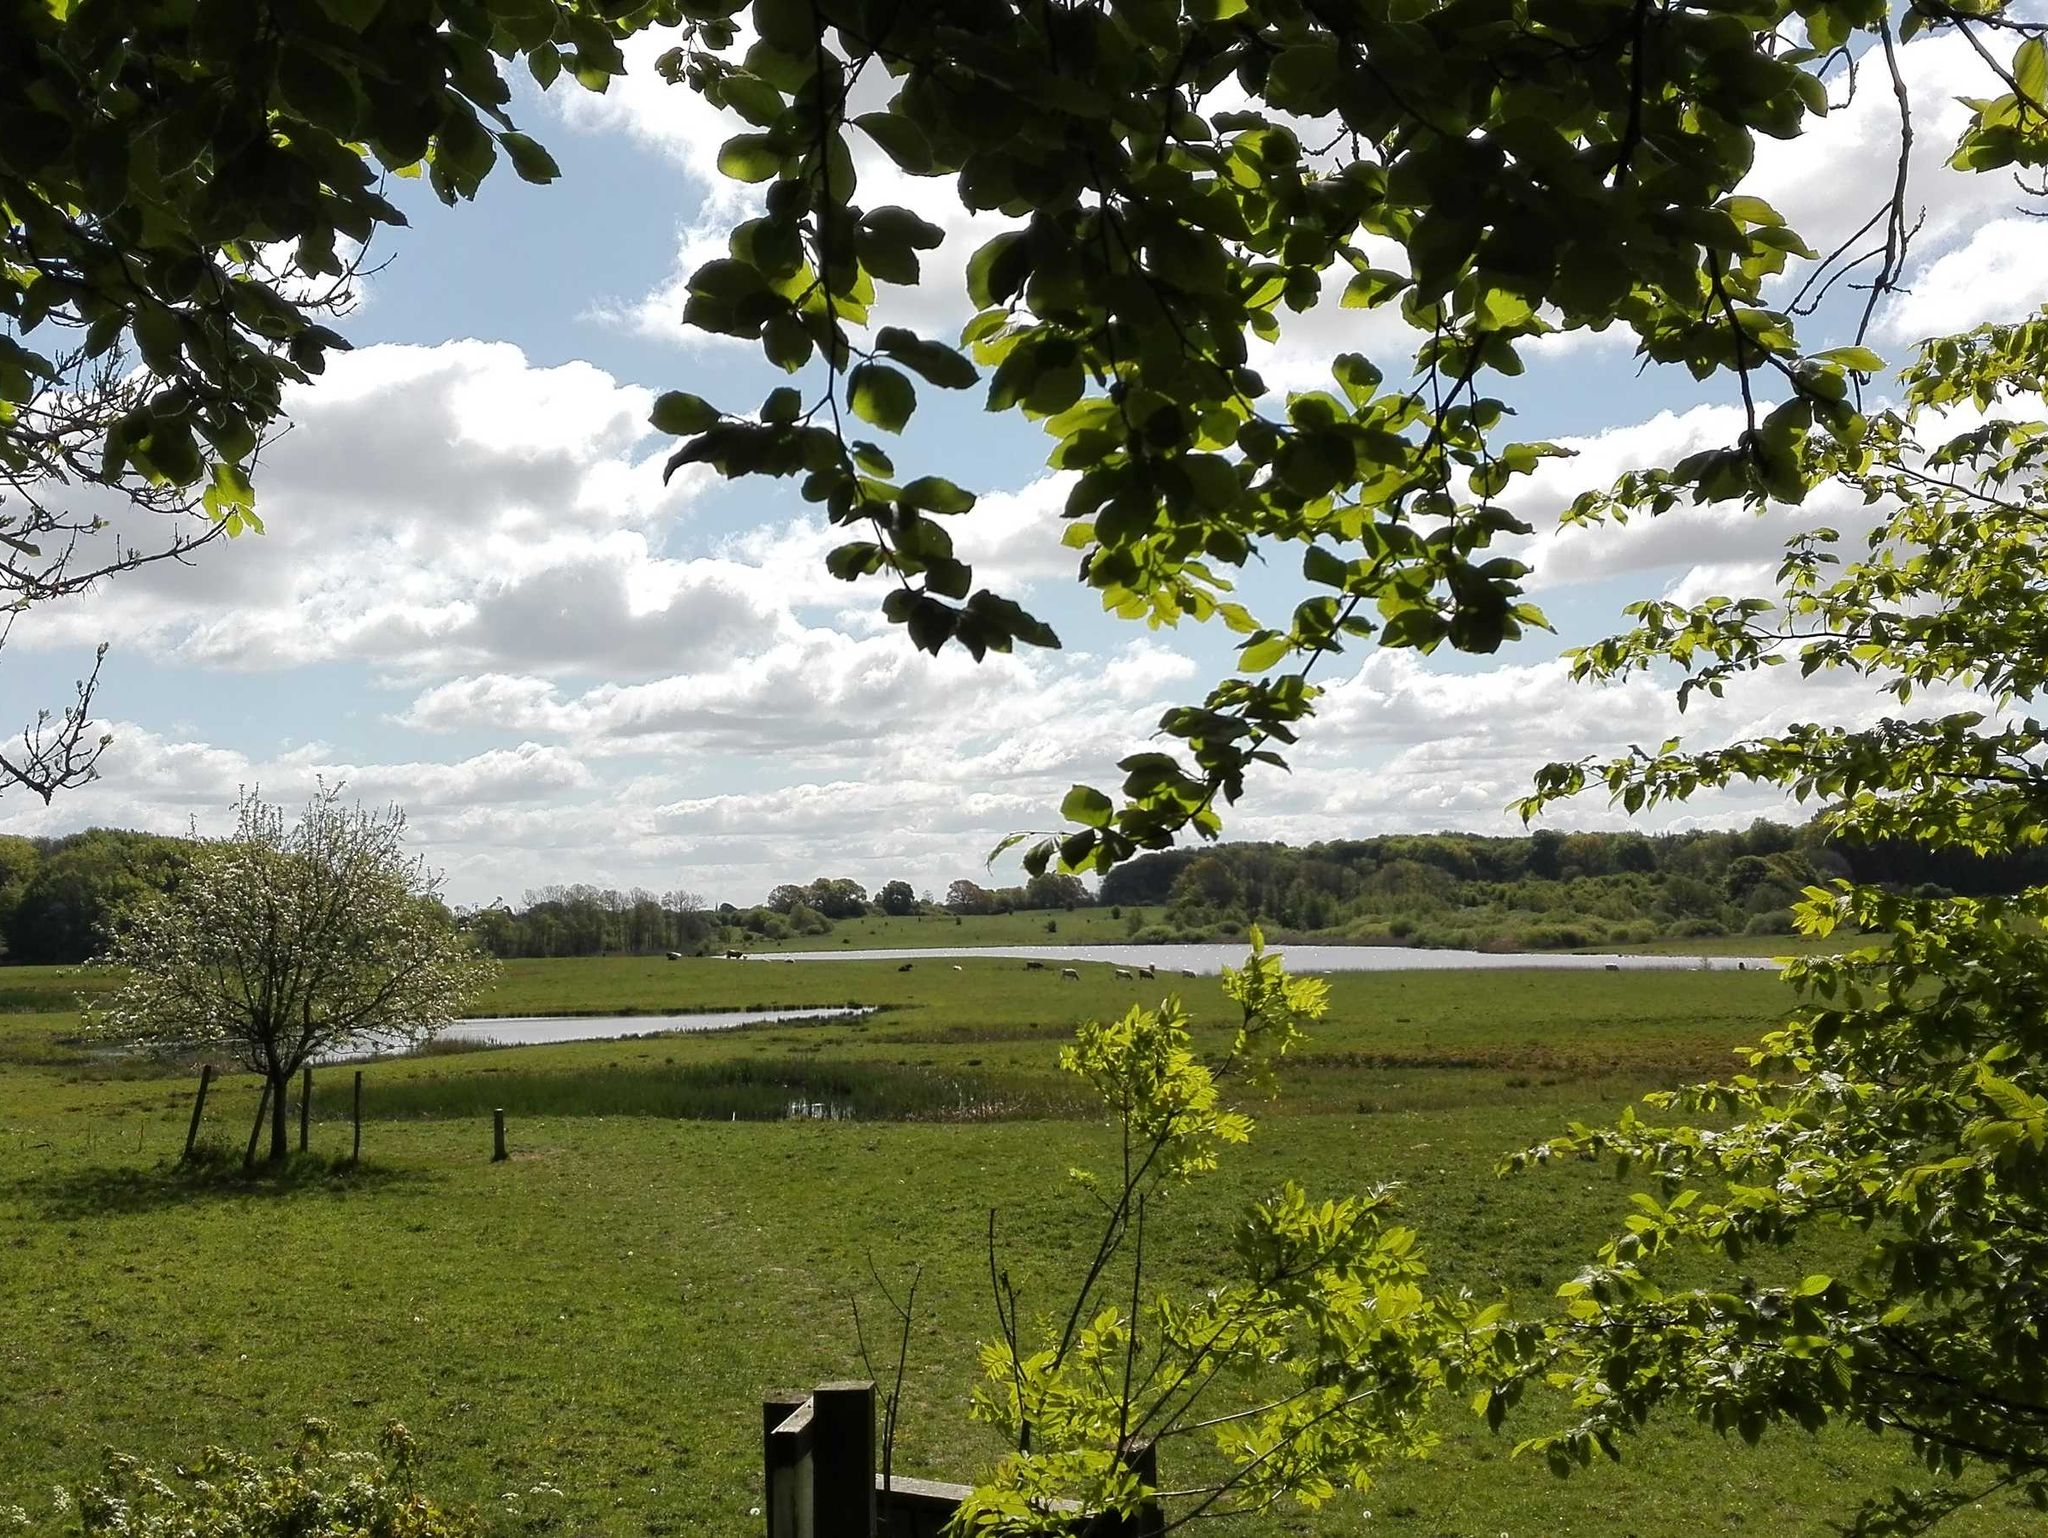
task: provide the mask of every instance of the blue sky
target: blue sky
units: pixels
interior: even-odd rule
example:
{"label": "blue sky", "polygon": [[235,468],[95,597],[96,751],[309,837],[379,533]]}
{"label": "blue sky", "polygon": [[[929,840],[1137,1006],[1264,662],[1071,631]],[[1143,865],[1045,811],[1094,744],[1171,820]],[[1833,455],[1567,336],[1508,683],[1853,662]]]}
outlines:
{"label": "blue sky", "polygon": [[[0,707],[22,717],[59,697],[97,638],[112,641],[99,710],[114,736],[101,781],[44,806],[20,794],[0,803],[0,828],[47,834],[94,824],[217,829],[239,784],[296,800],[319,774],[409,809],[417,841],[466,903],[574,880],[749,900],[779,881],[832,873],[943,890],[1009,830],[1045,826],[1069,782],[1106,782],[1168,704],[1194,696],[1230,662],[1227,634],[1149,632],[1107,620],[1072,579],[1039,431],[955,396],[922,410],[897,463],[951,476],[985,494],[957,537],[988,579],[1056,624],[1064,651],[988,662],[923,658],[876,615],[880,590],[832,583],[821,568],[830,539],[786,484],[660,483],[664,442],[643,428],[653,394],[678,387],[741,406],[782,380],[737,345],[691,338],[675,321],[677,283],[746,204],[710,172],[722,125],[702,103],[653,77],[646,39],[634,74],[601,100],[564,87],[519,109],[565,172],[545,189],[494,176],[477,203],[450,210],[401,183],[413,227],[388,240],[347,329],[358,349],[292,402],[293,429],[268,450],[257,490],[268,530],[23,619],[0,669]],[[1231,819],[1234,836],[1309,839],[1441,826],[1506,831],[1505,807],[1539,763],[1684,732],[1706,742],[1808,716],[1873,714],[1878,705],[1856,687],[1769,684],[1682,722],[1655,683],[1597,691],[1569,684],[1556,654],[1613,626],[1628,599],[1755,587],[1793,527],[1856,517],[1830,501],[1765,517],[1700,509],[1614,532],[1558,534],[1553,515],[1573,493],[1735,432],[1732,388],[1638,369],[1625,341],[1609,336],[1544,349],[1512,397],[1523,432],[1577,448],[1516,495],[1538,532],[1524,554],[1557,632],[1491,659],[1354,654],[1328,670],[1325,716],[1286,774],[1259,781]],[[1940,158],[1981,68],[1957,41],[1926,40],[1903,49],[1918,116],[1916,287],[1882,321],[1881,347],[2048,301],[2048,231],[2017,216],[2010,182],[1943,172]],[[1889,93],[1868,89],[1803,142],[1766,146],[1751,183],[1822,249],[1860,223],[1890,180]],[[1328,307],[1296,321],[1265,369],[1277,386],[1313,385],[1328,354],[1362,346],[1398,374],[1408,347],[1386,321]],[[965,319],[957,274],[985,226],[946,209],[942,185],[903,187],[951,236],[906,319],[937,330]],[[1246,578],[1254,608],[1292,604],[1298,552]],[[1738,798],[1679,813],[1681,820],[1741,821],[1771,803]],[[1590,800],[1557,820],[1607,826],[1620,819]]]}

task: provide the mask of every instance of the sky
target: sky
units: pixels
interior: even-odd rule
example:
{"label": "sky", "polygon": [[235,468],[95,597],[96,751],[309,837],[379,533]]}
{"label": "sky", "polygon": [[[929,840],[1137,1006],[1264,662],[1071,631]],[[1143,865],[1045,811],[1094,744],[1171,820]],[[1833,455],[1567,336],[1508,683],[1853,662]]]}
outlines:
{"label": "sky", "polygon": [[[782,379],[745,346],[682,329],[684,279],[752,205],[713,165],[729,123],[651,68],[667,39],[642,38],[608,94],[523,91],[515,114],[555,152],[563,178],[535,189],[499,170],[476,203],[445,210],[414,184],[393,184],[413,224],[380,245],[345,330],[357,346],[289,400],[290,429],[266,449],[257,484],[264,529],[21,617],[0,660],[0,720],[60,703],[101,639],[111,643],[96,712],[113,737],[96,782],[44,804],[20,791],[0,801],[0,831],[52,835],[94,825],[222,832],[241,786],[292,803],[322,778],[371,804],[398,803],[453,901],[478,905],[553,883],[586,882],[753,902],[779,882],[830,874],[942,892],[951,879],[1019,880],[983,857],[1005,833],[1056,826],[1059,797],[1075,781],[1114,787],[1116,759],[1148,745],[1164,708],[1198,698],[1232,664],[1228,633],[1135,627],[1102,614],[1060,542],[1063,490],[1039,428],[930,391],[895,460],[903,473],[945,473],[983,496],[954,532],[977,577],[1052,622],[1064,648],[973,663],[955,648],[930,659],[880,617],[881,586],[833,581],[822,563],[835,538],[785,481],[724,485],[694,470],[662,485],[668,442],[645,426],[655,394],[673,388],[749,405]],[[1319,675],[1328,692],[1287,773],[1264,772],[1227,816],[1228,837],[1308,841],[1402,830],[1515,831],[1508,807],[1541,764],[1682,736],[1701,747],[1806,718],[1854,721],[1888,713],[1865,684],[1769,676],[1679,716],[1666,679],[1597,688],[1570,682],[1561,652],[1619,628],[1630,600],[1761,590],[1787,535],[1815,523],[1854,528],[1862,509],[1822,495],[1798,510],[1689,509],[1619,529],[1558,530],[1554,516],[1575,494],[1739,432],[1733,385],[1640,368],[1627,338],[1610,334],[1546,342],[1516,390],[1517,434],[1571,447],[1507,498],[1537,529],[1517,547],[1554,630],[1487,658],[1353,651]],[[1916,115],[1910,290],[1885,311],[1873,341],[1883,349],[2048,303],[2048,225],[2024,217],[2011,178],[1945,170],[1968,96],[1994,94],[1966,43],[1930,37],[1901,48]],[[1798,142],[1764,144],[1746,189],[1769,198],[1818,250],[1861,225],[1890,183],[1897,139],[1892,95],[1873,69],[1853,97]],[[876,319],[949,333],[966,318],[965,257],[1001,223],[947,207],[948,189],[863,161],[863,199],[909,202],[949,231],[923,289],[886,300]],[[1336,351],[1365,349],[1399,378],[1411,343],[1394,319],[1329,307],[1298,318],[1256,362],[1276,389],[1315,387]],[[1740,823],[1782,804],[1750,792],[1667,812],[1646,827]],[[1293,551],[1244,578],[1251,607],[1282,616],[1300,594]],[[1620,827],[1622,815],[1593,796],[1552,813],[1556,827]]]}

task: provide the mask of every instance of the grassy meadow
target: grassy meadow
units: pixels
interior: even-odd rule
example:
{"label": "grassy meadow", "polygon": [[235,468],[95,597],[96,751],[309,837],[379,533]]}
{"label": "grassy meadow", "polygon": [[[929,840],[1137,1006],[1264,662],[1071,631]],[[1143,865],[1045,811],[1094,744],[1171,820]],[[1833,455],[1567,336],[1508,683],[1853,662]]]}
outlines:
{"label": "grassy meadow", "polygon": [[[246,1075],[217,1081],[198,1168],[177,1168],[194,1086],[190,1065],[123,1063],[77,1040],[76,975],[0,969],[0,1500],[47,1515],[51,1487],[86,1479],[108,1444],[167,1464],[207,1443],[287,1447],[301,1417],[321,1415],[360,1445],[396,1417],[424,1442],[430,1485],[504,1533],[749,1535],[759,1530],[759,1400],[764,1392],[862,1373],[855,1301],[879,1364],[887,1315],[874,1275],[897,1288],[921,1265],[897,1469],[964,1479],[998,1451],[963,1415],[976,1341],[993,1331],[984,1243],[991,1210],[1027,1310],[1057,1310],[1093,1236],[1088,1202],[1063,1172],[1107,1158],[1110,1134],[1053,1064],[1075,1021],[1179,989],[1222,1029],[1214,979],[1126,983],[1091,965],[1078,984],[1006,960],[780,963],[608,959],[508,963],[486,1014],[613,1013],[859,1004],[861,1018],[537,1047],[444,1051],[367,1065],[363,1164],[348,1169],[347,1068],[319,1074],[309,1159],[250,1180],[238,1168],[257,1093]],[[1765,973],[1500,971],[1335,975],[1332,1008],[1246,1148],[1147,1231],[1159,1283],[1192,1291],[1210,1279],[1237,1206],[1291,1174],[1324,1195],[1394,1179],[1441,1280],[1540,1307],[1624,1211],[1630,1187],[1584,1166],[1499,1181],[1495,1159],[1572,1119],[1606,1117],[1644,1088],[1715,1070],[1780,1007],[1780,987]],[[1856,1432],[1775,1435],[1755,1450],[1679,1423],[1655,1428],[1627,1449],[1628,1462],[1560,1481],[1453,1407],[1437,1453],[1316,1514],[1269,1519],[1259,1531],[1327,1535],[1371,1530],[1419,1538],[1830,1532],[1867,1492],[1917,1477],[1902,1445]],[[2016,1509],[1959,1516],[1958,1535],[2034,1532]],[[512,1159],[491,1164],[489,1109],[507,1108]],[[831,1104],[845,1119],[772,1119],[792,1102]]]}

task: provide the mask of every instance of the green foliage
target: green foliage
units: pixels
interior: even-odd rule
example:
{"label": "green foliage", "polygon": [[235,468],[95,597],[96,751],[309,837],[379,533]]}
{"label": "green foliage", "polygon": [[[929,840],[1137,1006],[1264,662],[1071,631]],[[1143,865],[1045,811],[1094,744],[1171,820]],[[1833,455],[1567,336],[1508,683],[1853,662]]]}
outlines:
{"label": "green foliage", "polygon": [[1841,875],[1903,891],[1931,880],[1952,891],[2011,894],[2048,878],[2048,851],[2036,849],[1994,859],[1962,849],[1938,850],[1829,834],[1817,822],[1795,827],[1757,819],[1747,829],[1660,834],[1539,831],[1521,839],[1448,833],[1333,840],[1300,846],[1239,843],[1147,853],[1119,866],[1104,878],[1099,901],[1165,904],[1163,939],[1212,937],[1226,924],[1258,921],[1293,933],[1363,941],[1526,949],[1635,945],[1718,934],[1791,932],[1790,909],[1803,888]]}
{"label": "green foliage", "polygon": [[[619,39],[677,13],[666,1],[598,6],[575,0],[472,6],[312,0],[279,10],[237,0],[198,6],[186,0],[98,6],[26,2],[8,7],[0,76],[8,154],[0,172],[0,202],[7,210],[7,260],[0,271],[0,473],[18,484],[79,479],[223,488],[207,505],[217,517],[248,517],[255,448],[279,417],[283,387],[318,373],[344,338],[314,317],[341,303],[360,247],[405,219],[381,192],[383,173],[424,174],[444,202],[472,197],[502,151],[522,179],[547,182],[559,173],[545,150],[512,126],[507,61],[523,60],[543,84],[564,73],[598,90],[624,68]],[[140,374],[104,399],[104,410],[77,420],[76,381],[139,364]]]}
{"label": "green foliage", "polygon": [[[1787,972],[1799,1002],[1734,1076],[1651,1099],[1652,1116],[1575,1129],[1523,1158],[1612,1157],[1655,1178],[1661,1189],[1564,1294],[1566,1319],[1552,1332],[1547,1370],[1571,1388],[1584,1419],[1535,1443],[1564,1468],[1669,1402],[1752,1441],[1780,1421],[1810,1427],[1836,1417],[1903,1433],[1930,1468],[1952,1476],[1975,1470],[2048,1504],[2048,1063],[2041,1008],[2048,977],[2048,886],[1990,898],[1895,893],[1844,881],[1807,889],[1797,921],[1813,937],[1860,931],[1878,942],[1797,962]],[[2048,423],[2001,414],[2014,402],[2038,410],[2042,320],[1929,343],[1907,371],[1902,407],[1873,415],[1853,442],[1808,445],[1807,475],[1841,481],[1881,509],[1864,551],[1844,555],[1828,530],[1789,543],[1775,597],[1638,605],[1635,629],[1578,653],[1577,669],[1591,679],[1676,663],[1683,686],[1716,693],[1774,664],[1862,675],[1902,701],[1938,687],[1968,691],[1983,708],[1865,726],[1808,723],[1706,752],[1673,741],[1608,762],[1551,765],[1528,807],[1598,784],[1631,810],[1740,780],[1785,788],[1821,804],[1820,825],[1843,835],[2018,861],[2048,837],[2048,800],[2037,766],[2048,736],[2024,711],[2042,691],[2048,618],[2037,586]],[[1667,1258],[1703,1250],[1750,1269],[1819,1229],[1854,1236],[1844,1266],[1794,1282],[1674,1285]],[[1896,1530],[1948,1507],[1904,1493],[1861,1514],[1872,1531]],[[1658,504],[1669,488],[1652,475],[1628,479],[1592,511],[1618,516]],[[1960,432],[1951,408],[1976,408]]]}
{"label": "green foliage", "polygon": [[[805,8],[761,0],[745,8],[751,46],[726,6],[695,12],[665,71],[755,125],[724,148],[728,174],[767,186],[763,206],[691,280],[687,323],[757,343],[771,362],[807,373],[796,410],[731,408],[683,429],[670,466],[707,462],[729,476],[787,476],[850,537],[830,562],[840,578],[885,577],[884,612],[926,650],[1057,644],[1050,629],[974,583],[939,520],[966,510],[917,496],[846,432],[846,416],[902,432],[921,403],[902,366],[1044,426],[1052,466],[1073,473],[1066,538],[1106,610],[1154,626],[1218,620],[1242,639],[1238,674],[1159,722],[1170,748],[1124,759],[1121,792],[1068,798],[1069,831],[1031,843],[1028,868],[1105,869],[1189,831],[1212,837],[1255,764],[1278,764],[1318,698],[1311,674],[1323,658],[1359,645],[1487,653],[1543,624],[1499,540],[1526,531],[1500,498],[1558,448],[1512,438],[1497,382],[1521,373],[1524,345],[1552,332],[1627,327],[1646,360],[1733,379],[1747,410],[1742,438],[1661,473],[1670,498],[1803,500],[1814,454],[1853,453],[1870,431],[1857,390],[1884,361],[1861,343],[1806,351],[1770,283],[1811,250],[1767,202],[1737,191],[1761,137],[1792,139],[1828,107],[1822,75],[1848,50],[1893,56],[1892,14],[1867,0],[1754,0],[1708,12],[1620,0],[1569,7],[1379,9],[1270,0],[1058,8],[953,0],[879,12],[854,0]],[[915,285],[943,233],[900,207],[862,202],[849,140],[860,135],[911,176],[956,178],[962,207],[1013,221],[967,256],[972,318],[952,343],[886,324],[894,288]],[[2039,30],[1998,8],[1926,2],[1906,23],[1968,32],[2009,94],[1972,103],[1960,164],[2038,164],[2048,140],[2038,96]],[[1398,313],[1417,338],[1412,359],[1336,357],[1328,387],[1279,396],[1251,365],[1252,345],[1310,325],[1327,293],[1343,306]],[[1234,597],[1231,569],[1299,546],[1306,595],[1286,618],[1256,616]],[[2000,28],[2027,38],[2007,71],[1977,35]],[[1874,292],[1897,279],[1896,238]]]}
{"label": "green foliage", "polygon": [[974,1412],[1015,1446],[961,1508],[954,1531],[991,1534],[1064,1533],[1072,1507],[1129,1518],[1161,1493],[1143,1477],[1136,1449],[1203,1434],[1221,1460],[1220,1472],[1175,1484],[1173,1520],[1266,1511],[1285,1499],[1313,1509],[1343,1488],[1364,1489],[1379,1463],[1429,1446],[1421,1415],[1434,1390],[1461,1388],[1477,1363],[1515,1345],[1499,1307],[1477,1311],[1464,1298],[1430,1293],[1413,1231],[1388,1222],[1390,1191],[1316,1203],[1292,1180],[1243,1211],[1224,1268],[1197,1297],[1145,1296],[1147,1229],[1180,1186],[1215,1169],[1221,1150],[1251,1137],[1251,1119],[1221,1103],[1223,1079],[1273,1089],[1273,1065],[1301,1041],[1300,1023],[1327,1012],[1327,985],[1290,977],[1254,930],[1246,966],[1224,972],[1224,993],[1240,1008],[1236,1033],[1214,1070],[1196,1055],[1188,1015],[1177,999],[1080,1026],[1060,1063],[1092,1085],[1120,1130],[1121,1167],[1108,1182],[1089,1169],[1072,1173],[1103,1205],[1103,1232],[1060,1328],[1027,1345],[1017,1293],[1004,1274],[996,1277],[1002,1339],[985,1345]]}
{"label": "green foliage", "polygon": [[292,1538],[317,1533],[326,1538],[465,1538],[482,1530],[474,1518],[447,1510],[420,1492],[415,1483],[417,1448],[405,1426],[392,1422],[378,1438],[381,1456],[329,1450],[332,1428],[322,1420],[307,1420],[287,1463],[270,1467],[246,1455],[210,1447],[169,1481],[132,1457],[109,1452],[103,1477],[76,1497],[77,1532],[84,1538]]}
{"label": "green foliage", "polygon": [[109,940],[113,926],[134,904],[176,885],[193,849],[188,840],[123,830],[95,829],[17,850],[5,886],[0,886],[0,933],[4,933],[10,959],[38,963],[78,963],[99,954]]}

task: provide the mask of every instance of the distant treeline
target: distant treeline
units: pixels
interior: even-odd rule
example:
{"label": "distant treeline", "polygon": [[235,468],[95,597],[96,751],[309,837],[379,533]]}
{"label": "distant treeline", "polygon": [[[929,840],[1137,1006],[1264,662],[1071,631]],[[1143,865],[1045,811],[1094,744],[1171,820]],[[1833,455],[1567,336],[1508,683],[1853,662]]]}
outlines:
{"label": "distant treeline", "polygon": [[1307,845],[1231,844],[1146,854],[1112,871],[1101,884],[1098,903],[1166,910],[1134,928],[1134,938],[1161,940],[1233,932],[1254,919],[1283,932],[1368,942],[1536,948],[1643,942],[1660,938],[1790,932],[1789,908],[1803,887],[1841,877],[1933,895],[1985,895],[2048,882],[2048,850],[1987,860],[1962,852],[1899,844],[1856,845],[1825,841],[1815,825],[1791,826],[1760,820],[1743,830],[1663,834],[1536,831],[1528,836],[1396,835]]}
{"label": "distant treeline", "polygon": [[[828,932],[839,922],[874,914],[982,915],[1104,906],[1119,909],[1130,938],[1152,941],[1236,936],[1255,921],[1276,933],[1380,943],[1531,948],[1642,942],[1668,937],[1785,933],[1789,907],[1801,887],[1842,876],[1930,895],[1984,895],[2048,884],[2048,849],[1991,859],[1903,844],[1846,845],[1824,841],[1816,828],[1759,821],[1740,831],[1569,833],[1541,830],[1526,836],[1394,835],[1305,845],[1235,843],[1146,854],[1112,871],[1094,893],[1072,876],[1049,874],[1009,888],[955,880],[942,899],[894,879],[872,893],[849,877],[779,885],[758,905],[709,904],[691,892],[566,885],[527,891],[517,908],[502,902],[450,915],[500,958],[701,952]],[[60,838],[0,837],[0,955],[17,962],[76,963],[97,954],[121,909],[143,893],[175,886],[191,845],[184,838],[96,828]]]}

